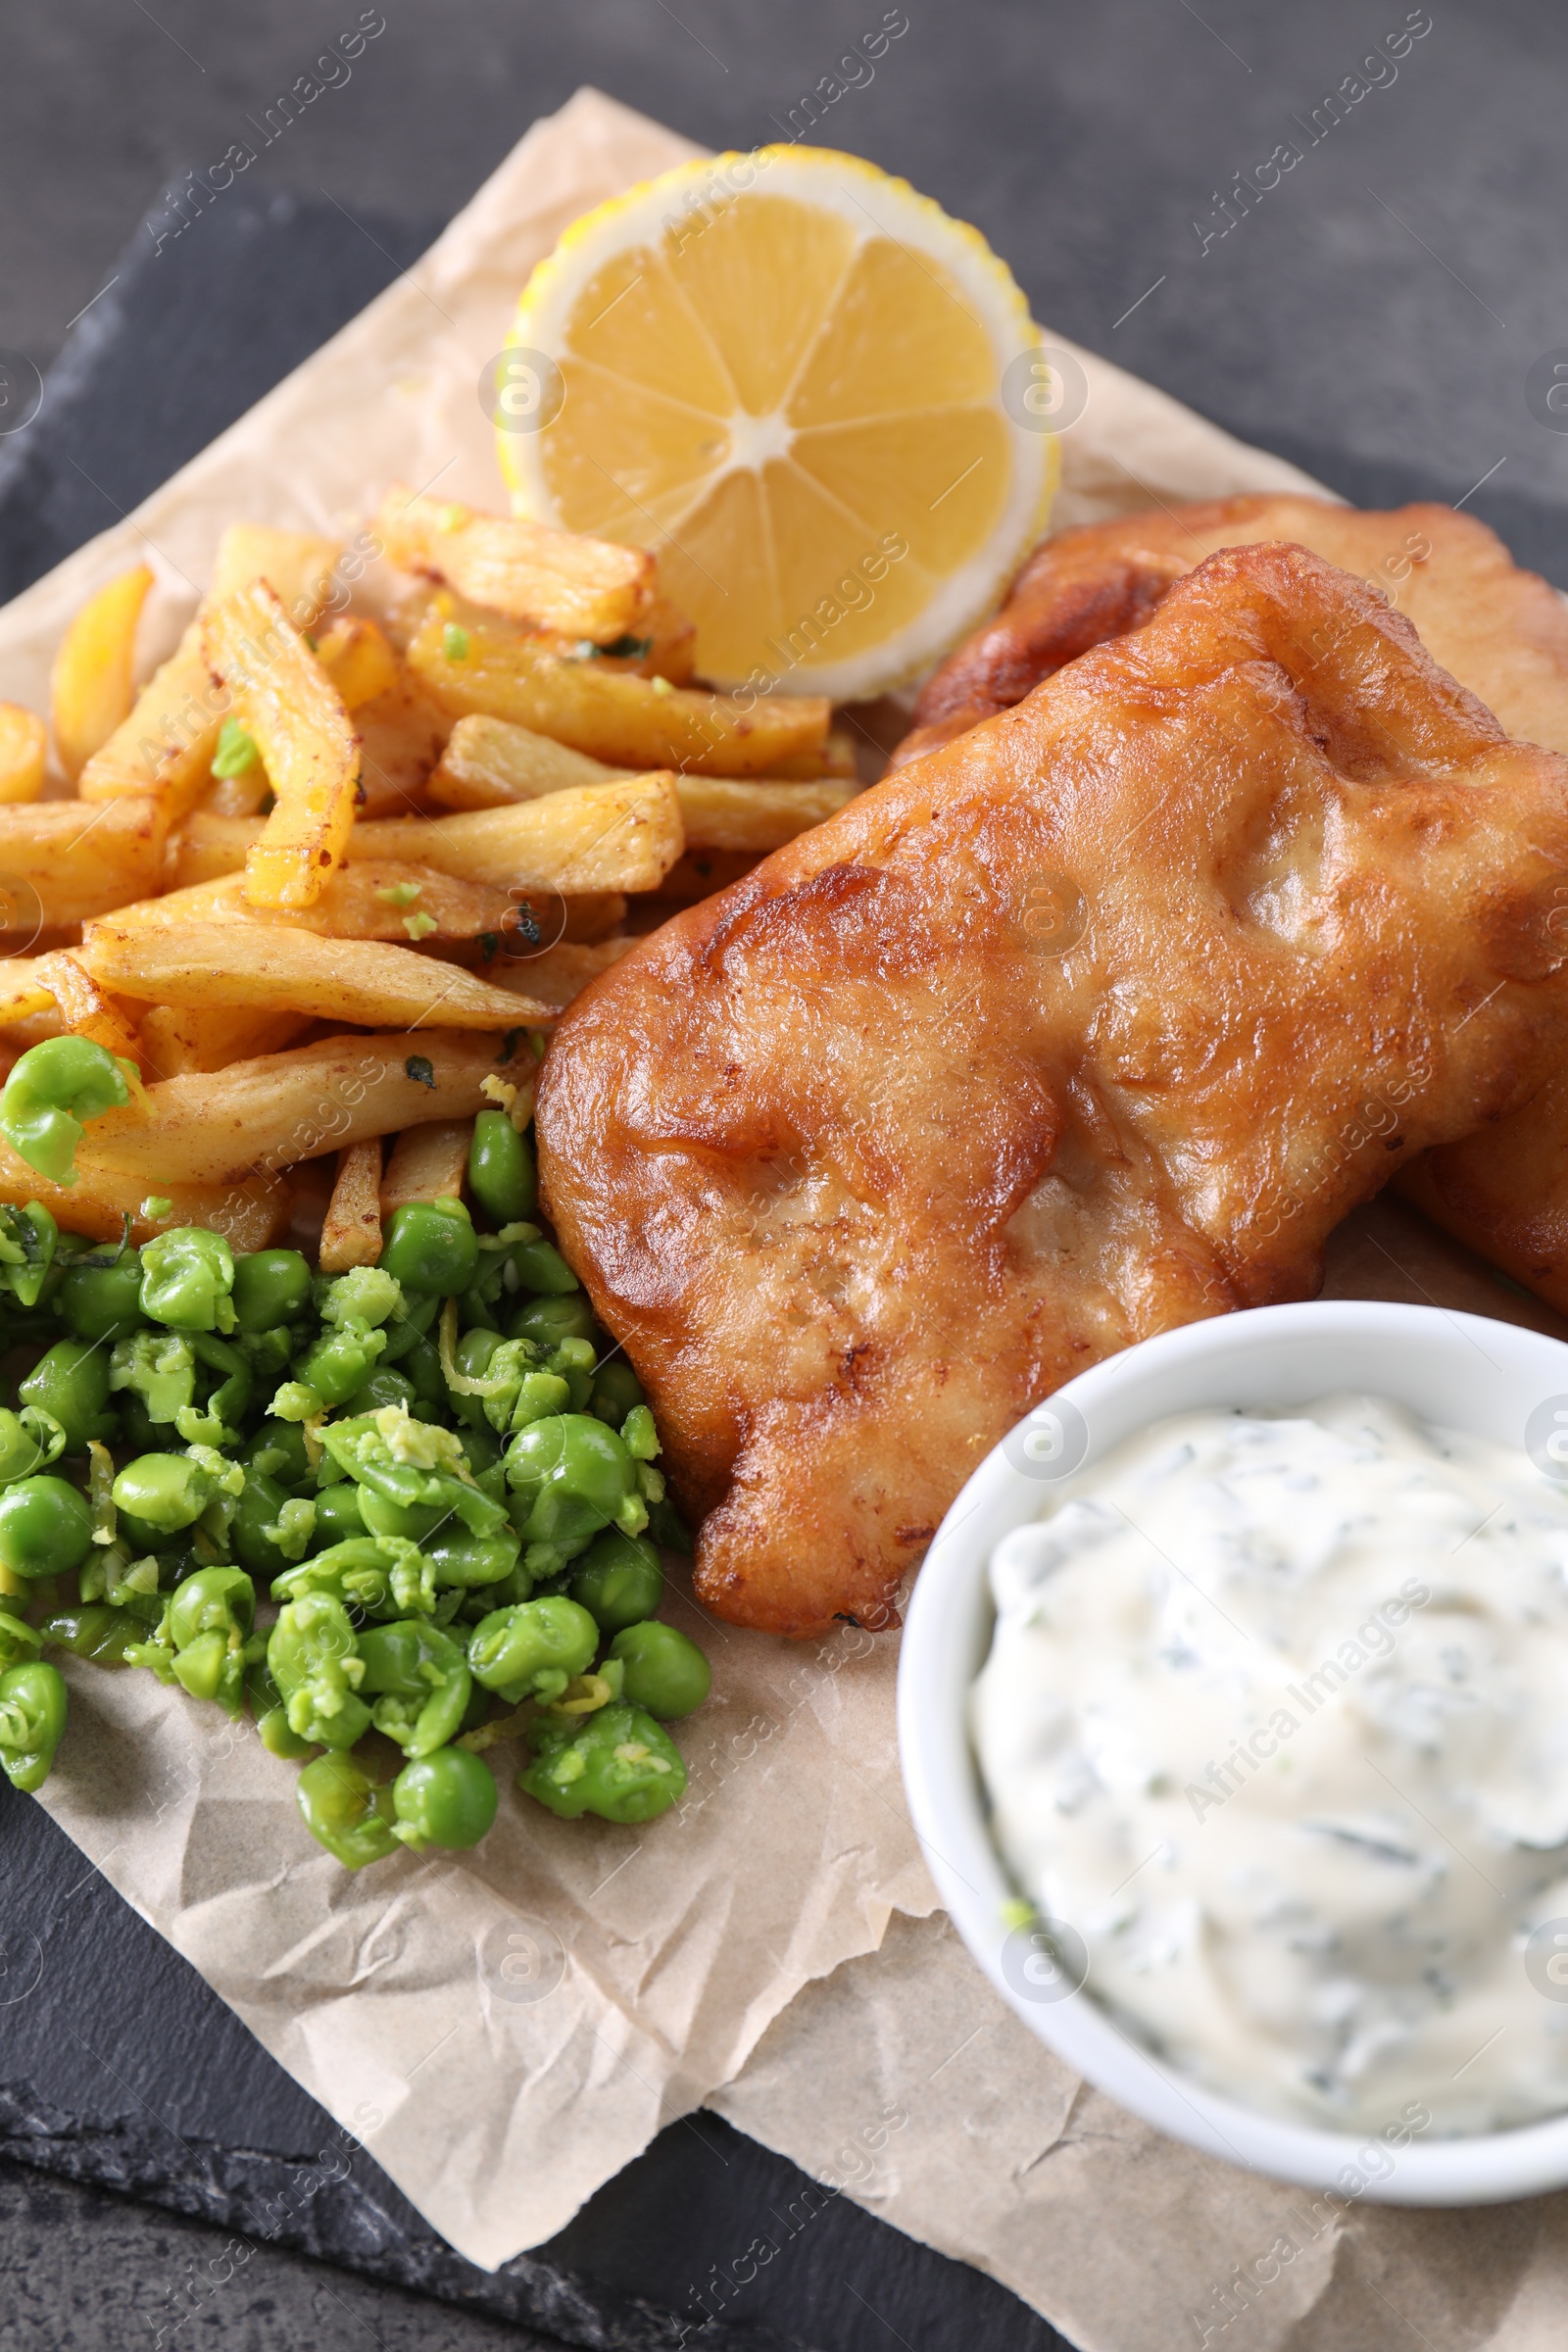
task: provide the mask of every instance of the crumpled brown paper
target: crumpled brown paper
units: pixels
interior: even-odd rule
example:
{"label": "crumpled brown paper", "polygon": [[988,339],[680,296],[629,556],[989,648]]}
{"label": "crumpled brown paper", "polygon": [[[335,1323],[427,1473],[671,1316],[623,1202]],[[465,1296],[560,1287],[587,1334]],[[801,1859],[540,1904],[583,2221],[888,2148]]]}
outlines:
{"label": "crumpled brown paper", "polygon": [[[1088,2092],[1004,2012],[941,1920],[905,1813],[892,1721],[896,1645],[853,1630],[805,1648],[708,1624],[685,1593],[673,1605],[714,1654],[715,1696],[680,1733],[692,1779],[685,1806],[644,1832],[559,1822],[516,1800],[474,1856],[405,1856],[353,1878],[308,1841],[292,1807],[292,1776],[239,1727],[140,1676],[72,1666],[72,1729],[42,1800],[86,1853],[466,2256],[489,2267],[547,2237],[668,2121],[705,2101],[912,2233],[998,2274],[1095,2352],[1161,2352],[1223,2315],[1211,2296],[1274,2239],[1287,2191],[1190,2155]],[[697,152],[675,135],[588,90],[533,129],[416,269],[137,511],[0,612],[0,694],[42,708],[52,649],[81,598],[132,559],[154,564],[169,635],[188,612],[222,526],[236,517],[354,534],[393,477],[494,505],[500,490],[480,373],[502,347],[518,288],[569,220],[594,203]],[[1553,2201],[1457,2220],[1358,2210],[1300,2252],[1215,2341],[1347,2352],[1423,2334],[1436,2351],[1536,2352],[1568,2253]],[[1058,526],[1155,503],[1312,485],[1291,466],[1244,446],[1096,356],[1065,347],[1083,370],[1088,405],[1066,435]],[[1558,1328],[1551,1317],[1504,1295],[1413,1217],[1388,1204],[1341,1235],[1333,1280],[1354,1294],[1428,1297]]]}

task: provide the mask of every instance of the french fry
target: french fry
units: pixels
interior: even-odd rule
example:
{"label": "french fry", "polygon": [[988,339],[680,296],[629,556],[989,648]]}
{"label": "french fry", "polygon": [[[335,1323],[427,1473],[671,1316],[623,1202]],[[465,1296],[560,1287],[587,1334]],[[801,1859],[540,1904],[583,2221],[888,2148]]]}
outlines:
{"label": "french fry", "polygon": [[132,708],[134,644],[138,620],[154,576],[149,566],[140,564],[109,580],[74,615],[58,650],[50,675],[51,714],[57,756],[67,777],[74,785],[87,760],[102,748]]}
{"label": "french fry", "polygon": [[815,780],[819,777],[857,778],[858,772],[855,739],[847,729],[831,729],[824,739],[819,752],[808,760],[781,761],[777,773],[779,780]]}
{"label": "french fry", "polygon": [[348,845],[351,858],[418,863],[459,878],[527,891],[556,891],[565,897],[593,891],[653,890],[681,855],[684,843],[679,801],[671,775],[656,772],[612,785],[563,791],[520,805],[436,818],[357,824]]}
{"label": "french fry", "polygon": [[[258,830],[257,821],[220,817],[200,809],[189,818],[172,848],[170,877],[172,892],[243,871],[247,851]],[[575,943],[597,940],[616,930],[626,917],[625,895],[613,890],[583,891],[556,898],[543,886],[530,893],[508,886],[507,895],[515,905],[530,904],[552,937]],[[369,825],[362,818],[350,835],[350,875],[361,850],[370,865],[389,863],[397,869],[413,862],[416,871],[428,871],[414,857],[423,839],[422,825],[413,820]],[[125,920],[157,919],[153,909],[167,902],[153,901],[123,910]],[[328,888],[328,906],[344,877],[338,876]],[[372,855],[384,843],[390,847],[385,861]],[[465,877],[456,874],[448,879],[461,886]],[[473,887],[499,888],[481,881]]]}
{"label": "french fry", "polygon": [[[189,1224],[222,1232],[236,1253],[270,1247],[287,1228],[291,1202],[290,1185],[275,1174],[235,1183],[203,1184],[167,1180],[155,1170],[130,1171],[90,1164],[78,1153],[76,1182],[68,1189],[51,1183],[25,1163],[0,1138],[0,1200],[17,1206],[36,1200],[51,1212],[62,1229],[100,1241],[120,1241],[130,1218],[129,1240],[138,1247],[159,1231]],[[151,1189],[170,1202],[169,1212],[154,1221],[142,1212]]]}
{"label": "french fry", "polygon": [[428,867],[388,862],[352,864],[336,871],[321,898],[311,908],[286,912],[254,907],[244,896],[244,875],[235,869],[222,878],[176,890],[119,910],[121,924],[175,927],[188,921],[233,921],[265,926],[282,924],[340,939],[381,941],[399,945],[434,940],[468,939],[503,930],[515,913],[515,901],[495,886],[459,881]]}
{"label": "french fry", "polygon": [[649,639],[647,654],[635,664],[644,675],[662,676],[674,685],[685,685],[695,672],[696,624],[661,591],[641,632]]}
{"label": "french fry", "polygon": [[657,591],[657,562],[647,551],[585,537],[547,525],[485,514],[463,506],[414,494],[395,484],[383,503],[376,527],[391,562],[400,568],[446,583],[470,602],[571,638],[607,644],[643,632],[640,626],[653,612]]}
{"label": "french fry", "polygon": [[379,942],[333,940],[285,924],[247,926],[213,920],[172,926],[93,924],[85,931],[80,957],[100,984],[125,996],[167,1005],[243,1005],[260,1010],[295,1010],[319,1018],[372,1026],[413,1028],[437,1020],[450,1027],[507,1029],[523,1020],[552,1023],[553,1011],[502,992],[456,964]]}
{"label": "french fry", "polygon": [[67,1033],[51,1001],[50,1008],[0,1023],[0,1063],[7,1069],[20,1054],[35,1044]]}
{"label": "french fry", "polygon": [[334,1276],[377,1262],[382,1250],[382,1228],[378,1196],[381,1177],[381,1144],[376,1138],[350,1145],[338,1153],[335,1180],[322,1227],[318,1251],[319,1272]]}
{"label": "french fry", "polygon": [[137,697],[129,713],[83,764],[77,780],[78,797],[87,802],[112,801],[127,796],[154,796],[166,821],[173,820],[194,805],[206,787],[227,696],[211,678],[203,654],[200,615],[188,625],[172,655],[158,668]]}
{"label": "french fry", "polygon": [[514,988],[562,1011],[592,981],[639,942],[635,936],[616,935],[594,944],[560,944],[526,960],[509,961],[500,956],[483,965],[484,975],[492,984],[509,990]]}
{"label": "french fry", "polygon": [[407,671],[401,669],[397,686],[359,707],[353,714],[362,739],[359,808],[361,817],[381,818],[411,814],[421,809],[423,790],[451,730],[451,718]]}
{"label": "french fry", "polygon": [[206,660],[233,696],[235,713],[255,741],[275,797],[275,805],[247,858],[247,895],[258,905],[288,909],[314,905],[342,856],[354,820],[359,742],[341,697],[267,582],[255,581],[210,608],[202,630]]}
{"label": "french fry", "polygon": [[409,647],[409,664],[452,716],[496,715],[557,739],[601,760],[637,770],[667,768],[721,776],[769,773],[801,753],[819,754],[828,730],[830,705],[821,697],[758,696],[749,705],[734,698],[672,687],[590,660],[572,661],[540,651],[520,633],[466,609],[460,621],[446,599],[434,598]]}
{"label": "french fry", "polygon": [[290,1045],[310,1024],[310,1015],[293,1012],[258,1012],[245,1006],[205,1005],[197,1006],[149,1006],[140,1026],[142,1057],[148,1075],[154,1079],[220,1070],[230,1062],[275,1053]]}
{"label": "french fry", "polygon": [[340,547],[334,539],[256,524],[239,523],[226,527],[220,541],[208,593],[209,603],[220,602],[251,583],[263,578],[270,585],[297,628],[308,629],[319,614],[327,599]]}
{"label": "french fry", "polygon": [[64,801],[0,808],[0,937],[24,935],[30,945],[41,930],[62,930],[158,891],[163,873],[165,827],[154,801],[142,796],[122,798],[106,807]]}
{"label": "french fry", "polygon": [[412,1203],[463,1199],[473,1127],[472,1119],[436,1122],[407,1131],[396,1139],[380,1183],[379,1218],[388,1221],[398,1207]]}
{"label": "french fry", "polygon": [[34,968],[40,983],[48,987],[66,1032],[83,1036],[114,1054],[140,1064],[141,1054],[137,1034],[112,1003],[76,954],[56,951],[36,958]]}
{"label": "french fry", "polygon": [[[605,766],[568,748],[499,719],[474,716],[459,720],[429,785],[430,799],[457,811],[517,804],[569,788],[625,780],[625,772]],[[687,848],[769,852],[837,812],[859,789],[854,783],[826,778],[814,783],[785,783],[756,779],[728,779],[687,774],[675,777]]]}
{"label": "french fry", "polygon": [[[650,613],[639,623],[637,631],[621,641],[601,647],[596,660],[648,678],[661,676],[677,685],[687,684],[695,669],[696,625],[661,591]],[[541,629],[528,631],[538,649],[564,658],[582,659],[583,638]]]}
{"label": "french fry", "polygon": [[398,658],[382,630],[371,619],[346,615],[338,617],[318,641],[315,649],[318,661],[333,682],[349,711],[396,690],[402,674]]}
{"label": "french fry", "polygon": [[172,1078],[147,1087],[145,1108],[115,1109],[92,1123],[78,1152],[78,1166],[118,1170],[172,1195],[176,1184],[216,1187],[267,1176],[330,1151],[428,1122],[469,1116],[488,1104],[483,1080],[496,1075],[531,1103],[538,1064],[524,1037],[500,1042],[490,1033],[432,1029],[416,1034],[336,1035],[287,1052],[239,1062],[215,1073]]}
{"label": "french fry", "polygon": [[[175,650],[143,688],[124,719],[83,764],[76,784],[80,799],[91,801],[152,795],[166,823],[176,821],[195,805],[209,785],[211,761],[221,721],[229,707],[228,690],[214,681],[203,649],[205,607],[189,623]],[[220,542],[209,603],[220,602],[265,574],[301,628],[309,625],[324,598],[337,550],[334,542],[255,525],[233,525]]]}
{"label": "french fry", "polygon": [[[54,992],[39,970],[40,958],[21,957],[0,960],[0,1025],[10,1026],[38,1014],[53,1012],[57,1006]],[[60,1034],[65,1026],[56,1019],[52,1033]]]}
{"label": "french fry", "polygon": [[811,784],[686,776],[676,780],[687,850],[736,852],[754,856],[768,853],[831,817],[858,794],[857,784],[827,777]]}
{"label": "french fry", "polygon": [[42,720],[32,711],[17,704],[0,701],[0,804],[29,804],[37,800],[43,787],[48,736]]}
{"label": "french fry", "polygon": [[[263,821],[257,816],[235,816],[204,808],[192,813],[171,842],[166,884],[171,894],[244,871],[247,853],[260,836]],[[146,910],[137,906],[138,917]]]}
{"label": "french fry", "polygon": [[539,798],[557,791],[623,778],[632,771],[617,769],[540,733],[500,718],[475,714],[458,719],[429,782],[428,795],[435,804],[457,812],[497,807]]}

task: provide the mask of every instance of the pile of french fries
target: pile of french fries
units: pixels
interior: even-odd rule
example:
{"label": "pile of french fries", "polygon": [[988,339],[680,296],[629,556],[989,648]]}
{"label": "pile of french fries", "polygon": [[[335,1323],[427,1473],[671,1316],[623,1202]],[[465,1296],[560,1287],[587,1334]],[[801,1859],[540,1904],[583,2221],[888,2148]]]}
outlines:
{"label": "pile of french fries", "polygon": [[172,655],[138,687],[134,648],[153,573],[143,564],[108,581],[72,621],[52,669],[50,717],[0,703],[0,1074],[42,1037],[77,1033],[135,1062],[145,1083],[128,1105],[92,1122],[70,1189],[49,1185],[0,1142],[0,1200],[42,1200],[66,1228],[106,1240],[186,1223],[213,1225],[245,1250],[305,1230],[314,1197],[324,1272],[375,1261],[384,1218],[403,1200],[460,1195],[472,1116],[497,1102],[526,1121],[542,1038],[570,999],[651,926],[841,808],[856,790],[852,760],[821,698],[736,700],[692,686],[693,629],[662,593],[653,555],[393,489],[373,534],[403,585],[375,613],[354,610],[332,540],[240,523],[223,534],[209,589]]}

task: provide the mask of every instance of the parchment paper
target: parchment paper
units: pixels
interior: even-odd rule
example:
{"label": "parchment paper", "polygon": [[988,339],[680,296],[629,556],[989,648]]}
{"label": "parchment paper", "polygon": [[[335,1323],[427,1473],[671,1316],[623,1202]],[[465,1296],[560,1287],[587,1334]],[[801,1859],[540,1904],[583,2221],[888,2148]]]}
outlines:
{"label": "parchment paper", "polygon": [[[309,1843],[293,1812],[292,1776],[238,1727],[141,1677],[72,1666],[72,1731],[42,1799],[80,1847],[466,2255],[488,2267],[549,2236],[668,2121],[705,2101],[907,2230],[1001,2276],[1093,2352],[1155,2352],[1216,2326],[1213,2292],[1279,2235],[1291,2193],[1188,2154],[1087,2091],[1003,2010],[940,1918],[904,1811],[893,1728],[894,1642],[855,1632],[803,1649],[708,1624],[716,1694],[680,1737],[692,1777],[686,1806],[646,1832],[560,1822],[513,1801],[474,1857],[405,1856],[354,1879]],[[167,633],[189,609],[223,524],[239,517],[354,533],[392,476],[485,504],[501,503],[480,370],[501,350],[518,287],[568,221],[595,202],[698,151],[673,134],[588,90],[532,130],[418,266],[136,512],[0,612],[0,694],[42,707],[53,646],[83,595],[143,555],[158,570]],[[1568,2257],[1564,2199],[1458,2219],[1359,2210],[1311,2240],[1223,2333],[1228,2343],[1345,2352],[1420,2335],[1438,2352],[1541,2346]],[[1155,503],[1312,484],[1293,466],[1243,445],[1093,355],[1078,351],[1089,401],[1066,437],[1058,525]],[[1425,1297],[1560,1330],[1548,1312],[1512,1298],[1396,1204],[1381,1204],[1339,1237],[1332,1284],[1358,1295]],[[719,2278],[689,2313],[694,2325],[726,2300]]]}

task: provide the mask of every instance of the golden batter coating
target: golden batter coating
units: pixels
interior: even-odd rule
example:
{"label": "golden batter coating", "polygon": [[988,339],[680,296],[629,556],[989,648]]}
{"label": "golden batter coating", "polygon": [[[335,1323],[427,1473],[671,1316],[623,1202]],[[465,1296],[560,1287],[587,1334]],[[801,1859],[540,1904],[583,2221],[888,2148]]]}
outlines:
{"label": "golden batter coating", "polygon": [[893,777],[633,950],[575,1001],[544,1059],[537,1115],[545,1198],[566,1254],[650,1391],[679,1499],[702,1523],[697,1589],[721,1617],[789,1635],[819,1635],[838,1615],[894,1623],[897,1590],[967,1473],[1013,1423],[1065,1379],[1137,1338],[1207,1315],[1312,1292],[1324,1236],[1411,1153],[1512,1110],[1542,1085],[1568,1046],[1568,978],[1542,913],[1568,856],[1568,761],[1519,743],[1431,660],[1397,612],[1303,549],[1271,544],[1223,552],[1171,589],[1146,628],[1079,659],[1015,708]]}
{"label": "golden batter coating", "polygon": [[[1477,520],[1436,504],[1372,514],[1301,496],[1251,496],[1166,511],[1157,509],[1061,534],[1035,551],[999,614],[956,651],[927,684],[916,710],[917,726],[893,755],[899,766],[1024,697],[1038,681],[1093,646],[1144,624],[1176,580],[1220,546],[1293,540],[1368,580],[1407,615],[1433,659],[1492,709],[1509,735],[1568,754],[1568,604],[1544,580],[1515,566],[1497,536]],[[1446,1230],[1568,1312],[1568,1076],[1566,1071],[1509,1121],[1413,1164],[1398,1186]],[[1568,945],[1568,882],[1565,876],[1556,910],[1556,927]]]}
{"label": "golden batter coating", "polygon": [[916,727],[893,756],[899,765],[1022,699],[1043,678],[1095,645],[1143,625],[1178,579],[1221,547],[1274,541],[1297,542],[1367,581],[1410,619],[1432,658],[1488,705],[1510,735],[1568,754],[1568,606],[1545,581],[1515,566],[1503,544],[1480,521],[1434,503],[1379,514],[1296,495],[1243,497],[1167,511],[1157,508],[1060,534],[1043,544],[1025,564],[1001,612],[962,645],[929,680],[916,709]]}

